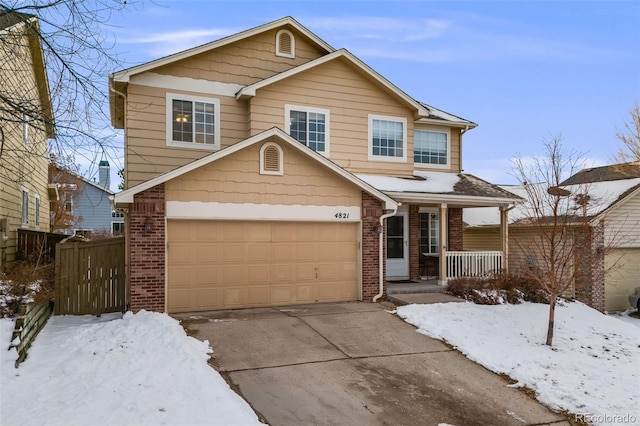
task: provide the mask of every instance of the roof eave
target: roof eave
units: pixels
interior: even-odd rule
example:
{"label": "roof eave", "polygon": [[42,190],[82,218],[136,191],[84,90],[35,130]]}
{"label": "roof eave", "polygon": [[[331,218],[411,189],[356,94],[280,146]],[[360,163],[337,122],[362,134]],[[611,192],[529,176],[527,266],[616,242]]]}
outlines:
{"label": "roof eave", "polygon": [[412,192],[382,191],[386,194],[398,201],[406,203],[424,203],[451,204],[472,207],[498,207],[516,204],[520,204],[524,201],[510,198],[494,197],[487,197],[452,194]]}

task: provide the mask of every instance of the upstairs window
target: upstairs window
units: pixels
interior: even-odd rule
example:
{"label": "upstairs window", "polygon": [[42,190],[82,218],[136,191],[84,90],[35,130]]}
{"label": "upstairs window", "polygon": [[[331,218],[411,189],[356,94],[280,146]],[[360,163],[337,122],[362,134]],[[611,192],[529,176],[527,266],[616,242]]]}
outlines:
{"label": "upstairs window", "polygon": [[35,198],[35,224],[36,226],[40,226],[40,216],[41,204],[41,200],[39,195],[36,195]]}
{"label": "upstairs window", "polygon": [[402,162],[406,161],[406,128],[407,124],[406,119],[402,118],[369,115],[369,160],[376,160]]}
{"label": "upstairs window", "polygon": [[294,58],[295,56],[295,39],[293,35],[290,31],[284,29],[277,32],[276,37],[276,55],[281,57]]}
{"label": "upstairs window", "polygon": [[199,98],[190,96],[167,93],[167,145],[200,149],[220,149],[220,104],[218,99],[208,98]]}
{"label": "upstairs window", "polygon": [[315,151],[328,157],[329,151],[329,110],[290,105],[285,105],[285,126],[289,134],[297,140]]}
{"label": "upstairs window", "polygon": [[414,162],[417,164],[423,164],[433,166],[440,166],[444,167],[449,165],[449,156],[450,152],[449,145],[449,136],[447,132],[442,132],[419,130],[414,131]]}
{"label": "upstairs window", "polygon": [[28,224],[29,222],[29,194],[27,190],[23,189],[22,191],[21,218],[22,224]]}

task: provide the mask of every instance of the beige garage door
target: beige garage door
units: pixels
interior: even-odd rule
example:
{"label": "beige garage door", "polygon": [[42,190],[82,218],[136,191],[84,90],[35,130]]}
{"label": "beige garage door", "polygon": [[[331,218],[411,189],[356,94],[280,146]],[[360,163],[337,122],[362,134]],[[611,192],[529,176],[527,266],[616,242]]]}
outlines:
{"label": "beige garage door", "polygon": [[606,255],[605,267],[608,272],[605,278],[605,309],[609,311],[619,311],[632,308],[628,302],[628,296],[632,293],[635,288],[640,286],[640,248],[619,248]]}
{"label": "beige garage door", "polygon": [[298,304],[337,301],[352,301],[358,298],[358,258],[357,253],[358,223],[308,223],[169,220],[168,225],[168,312],[175,312]]}

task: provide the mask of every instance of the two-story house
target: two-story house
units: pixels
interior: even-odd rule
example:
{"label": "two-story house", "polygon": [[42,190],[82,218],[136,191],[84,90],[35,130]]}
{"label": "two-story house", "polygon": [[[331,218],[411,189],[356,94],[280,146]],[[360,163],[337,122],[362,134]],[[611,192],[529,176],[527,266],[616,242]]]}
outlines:
{"label": "two-story house", "polygon": [[57,186],[60,199],[58,203],[54,203],[56,211],[52,213],[53,218],[52,231],[67,234],[79,234],[88,238],[118,236],[124,235],[124,214],[113,208],[111,200],[114,194],[110,187],[110,165],[108,160],[101,160],[98,165],[98,181],[88,179],[58,165],[50,164],[50,183]]}
{"label": "two-story house", "polygon": [[443,284],[456,268],[469,261],[469,253],[462,252],[462,209],[473,206],[493,206],[503,209],[503,251],[479,254],[473,261],[495,270],[505,266],[507,208],[521,199],[516,196],[462,171],[462,137],[476,124],[413,99],[345,49],[335,49],[289,16],[225,38],[112,74],[109,80],[112,125],[124,129],[126,190],[115,195],[116,206],[125,209],[131,307],[173,312],[353,300],[377,300],[385,294],[385,281],[392,279],[418,280],[430,274]]}
{"label": "two-story house", "polygon": [[0,6],[0,85],[0,271],[6,263],[16,260],[18,230],[49,232],[49,201],[56,198],[56,190],[48,185],[48,138],[55,137],[54,123],[44,59],[37,18],[31,15],[6,11]]}

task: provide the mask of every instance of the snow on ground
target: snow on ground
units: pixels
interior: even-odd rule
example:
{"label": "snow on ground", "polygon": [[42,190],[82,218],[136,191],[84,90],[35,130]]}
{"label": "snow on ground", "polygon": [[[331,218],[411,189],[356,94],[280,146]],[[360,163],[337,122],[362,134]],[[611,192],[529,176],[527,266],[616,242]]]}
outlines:
{"label": "snow on ground", "polygon": [[579,415],[594,424],[640,424],[640,330],[625,320],[602,314],[580,303],[575,302],[556,307],[553,348],[545,346],[548,312],[548,305],[528,303],[517,305],[478,305],[471,303],[458,303],[402,306],[397,309],[398,315],[418,328],[418,332],[447,341],[472,360],[495,372],[506,374],[518,382],[515,386],[524,386],[535,390],[538,400],[550,407]]}
{"label": "snow on ground", "polygon": [[206,363],[210,352],[209,344],[187,336],[177,321],[164,314],[141,311],[136,314],[109,314],[98,318],[90,316],[53,316],[30,348],[27,360],[16,370],[13,363],[17,357],[15,349],[7,351],[14,323],[11,319],[0,319],[0,397],[0,424],[79,425],[240,425],[261,424],[249,405],[231,389],[220,375]]}

